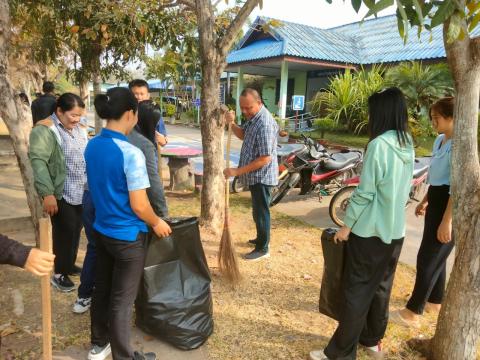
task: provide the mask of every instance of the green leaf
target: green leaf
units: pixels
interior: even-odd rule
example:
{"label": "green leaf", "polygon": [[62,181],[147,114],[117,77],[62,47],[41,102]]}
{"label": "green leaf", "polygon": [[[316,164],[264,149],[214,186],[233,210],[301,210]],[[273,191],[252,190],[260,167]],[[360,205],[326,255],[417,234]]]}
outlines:
{"label": "green leaf", "polygon": [[423,19],[422,8],[418,0],[413,0],[413,3],[415,7],[415,10],[417,14],[418,20],[420,24],[423,24]]}
{"label": "green leaf", "polygon": [[450,17],[450,21],[447,33],[447,42],[450,43],[454,42],[455,40],[459,39],[460,36],[462,31],[462,20],[461,16],[457,13],[455,13]]}
{"label": "green leaf", "polygon": [[371,7],[370,8],[369,12],[366,14],[364,18],[368,18],[370,16],[375,15],[375,16],[380,12],[393,5],[394,5],[394,0],[380,0],[380,1],[376,3]]}
{"label": "green leaf", "polygon": [[352,6],[354,9],[356,13],[358,13],[362,4],[362,0],[351,0]]}
{"label": "green leaf", "polygon": [[469,14],[467,15],[471,16],[475,14],[479,9],[480,11],[480,1],[470,1],[467,3],[467,7],[469,11]]}
{"label": "green leaf", "polygon": [[404,41],[405,43],[405,24],[403,20],[399,17],[397,15],[397,20],[398,30],[401,37]]}
{"label": "green leaf", "polygon": [[[401,4],[401,0],[396,0],[397,6],[397,12],[398,26],[400,35],[404,41],[404,44],[406,44],[408,35],[408,17],[406,13],[402,3]],[[400,20],[399,15],[400,13],[401,18]],[[400,22],[402,23],[400,26]]]}
{"label": "green leaf", "polygon": [[473,31],[478,24],[479,24],[480,20],[480,12],[476,14],[470,22],[468,30],[469,30],[469,32]]}
{"label": "green leaf", "polygon": [[447,19],[451,17],[455,10],[455,5],[453,1],[449,0],[447,1],[443,1],[440,6],[439,6],[432,19],[430,24],[431,28],[433,28],[439,25],[444,23]]}

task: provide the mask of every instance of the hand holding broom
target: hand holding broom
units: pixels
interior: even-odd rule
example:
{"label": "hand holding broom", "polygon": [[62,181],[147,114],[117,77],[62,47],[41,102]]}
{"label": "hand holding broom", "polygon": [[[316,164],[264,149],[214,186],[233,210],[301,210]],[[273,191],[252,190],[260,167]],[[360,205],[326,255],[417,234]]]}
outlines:
{"label": "hand holding broom", "polygon": [[[224,227],[219,250],[219,267],[222,274],[226,277],[228,281],[234,284],[240,280],[240,274],[237,259],[229,226],[229,190],[230,184],[229,179],[226,175],[225,186],[225,210]],[[226,165],[226,169],[229,169],[230,165],[230,151],[231,143],[232,125],[230,121],[227,122],[228,128],[227,146]]]}

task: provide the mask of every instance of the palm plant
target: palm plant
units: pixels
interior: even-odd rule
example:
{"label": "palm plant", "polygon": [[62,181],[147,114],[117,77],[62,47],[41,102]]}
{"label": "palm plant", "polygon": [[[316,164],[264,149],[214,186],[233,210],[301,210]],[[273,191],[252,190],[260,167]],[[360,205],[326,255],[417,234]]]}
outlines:
{"label": "palm plant", "polygon": [[368,97],[373,93],[380,90],[384,86],[383,73],[384,71],[382,66],[374,65],[371,69],[367,70],[362,68],[357,72],[352,72],[348,69],[342,74],[335,76],[332,80],[327,90],[322,92],[317,93],[312,102],[312,112],[322,118],[332,119],[338,126],[343,126],[351,131],[360,132],[368,121]]}
{"label": "palm plant", "polygon": [[351,71],[348,68],[345,73],[337,75],[332,79],[327,91],[318,92],[312,101],[312,112],[322,117],[326,117],[334,120],[337,125],[344,125],[350,128],[350,124],[353,122],[357,105],[357,98],[356,93],[355,78]]}
{"label": "palm plant", "polygon": [[386,81],[388,85],[397,87],[401,89],[405,95],[410,109],[413,110],[413,117],[418,120],[425,114],[430,105],[438,98],[453,94],[453,81],[449,70],[446,64],[424,65],[420,62],[406,62],[389,69],[386,74]]}

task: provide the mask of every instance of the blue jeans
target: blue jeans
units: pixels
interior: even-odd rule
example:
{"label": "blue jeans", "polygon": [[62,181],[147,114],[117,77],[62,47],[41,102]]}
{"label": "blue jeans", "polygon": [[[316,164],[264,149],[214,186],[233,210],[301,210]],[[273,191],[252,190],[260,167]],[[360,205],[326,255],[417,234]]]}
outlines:
{"label": "blue jeans", "polygon": [[96,257],[97,259],[95,240],[93,225],[95,218],[95,211],[90,192],[87,189],[84,193],[82,202],[83,206],[82,218],[88,244],[80,279],[80,285],[78,289],[78,298],[87,298],[92,296],[95,281],[96,265]]}
{"label": "blue jeans", "polygon": [[251,193],[252,203],[252,211],[253,219],[256,225],[257,234],[256,241],[256,246],[255,250],[259,251],[268,252],[270,239],[270,228],[271,226],[269,204],[270,205],[271,192],[272,186],[266,185],[260,183],[258,184],[250,185],[249,188]]}

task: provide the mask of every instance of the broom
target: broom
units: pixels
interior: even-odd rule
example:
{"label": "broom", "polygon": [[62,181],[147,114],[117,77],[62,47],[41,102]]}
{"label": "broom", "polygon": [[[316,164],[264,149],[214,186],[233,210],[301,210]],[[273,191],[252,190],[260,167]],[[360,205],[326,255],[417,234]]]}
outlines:
{"label": "broom", "polygon": [[[230,187],[229,179],[226,179],[225,184],[225,208],[224,227],[219,250],[219,267],[221,272],[227,279],[230,283],[235,284],[240,280],[240,273],[236,255],[229,226],[229,185]],[[227,150],[226,163],[226,167],[230,168],[230,156],[231,134],[232,133],[231,124],[229,124],[228,127]]]}

